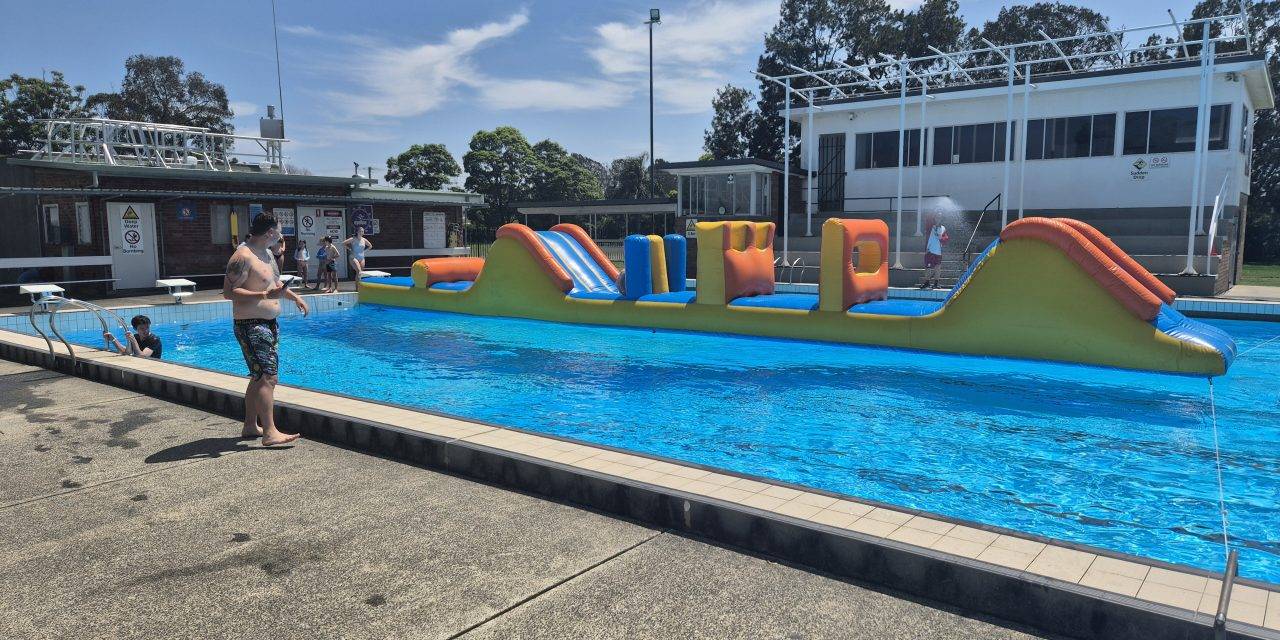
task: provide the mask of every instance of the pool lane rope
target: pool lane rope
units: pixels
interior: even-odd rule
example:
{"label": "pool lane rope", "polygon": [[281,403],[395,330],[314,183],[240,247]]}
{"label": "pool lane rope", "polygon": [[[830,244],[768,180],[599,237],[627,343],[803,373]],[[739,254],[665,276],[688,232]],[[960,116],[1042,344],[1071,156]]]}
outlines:
{"label": "pool lane rope", "polygon": [[1209,396],[1214,450],[1217,479],[1218,499],[1222,528],[1224,555],[1224,561],[1229,561],[1228,516],[1225,502],[1220,453],[1218,428],[1216,420],[1216,405],[1214,391],[1213,379],[1208,377]]}
{"label": "pool lane rope", "polygon": [[1259,348],[1277,340],[1280,339],[1280,334],[1272,337],[1261,343],[1257,344],[1242,352],[1237,356],[1237,359],[1242,357]]}

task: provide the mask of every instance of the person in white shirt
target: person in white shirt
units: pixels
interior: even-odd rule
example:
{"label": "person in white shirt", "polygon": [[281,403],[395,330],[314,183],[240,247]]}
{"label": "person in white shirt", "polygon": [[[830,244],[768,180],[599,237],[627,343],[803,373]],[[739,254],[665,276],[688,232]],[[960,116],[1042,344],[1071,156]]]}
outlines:
{"label": "person in white shirt", "polygon": [[924,279],[920,286],[921,289],[936,288],[940,277],[943,247],[950,239],[946,229],[933,215],[927,218],[928,229],[924,262],[925,270]]}
{"label": "person in white shirt", "polygon": [[297,274],[300,279],[301,285],[304,288],[308,286],[308,266],[310,258],[306,240],[300,239],[294,253],[294,257],[296,265]]}

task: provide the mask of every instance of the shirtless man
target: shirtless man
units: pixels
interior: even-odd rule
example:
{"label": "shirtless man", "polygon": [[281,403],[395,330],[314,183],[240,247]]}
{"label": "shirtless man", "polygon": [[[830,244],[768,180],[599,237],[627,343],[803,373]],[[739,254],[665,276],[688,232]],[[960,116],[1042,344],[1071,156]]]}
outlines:
{"label": "shirtless man", "polygon": [[299,438],[298,434],[286,434],[278,430],[273,419],[274,390],[278,377],[278,327],[276,319],[280,312],[280,297],[292,300],[305,317],[309,311],[306,302],[281,282],[278,265],[269,248],[281,239],[279,224],[273,214],[264,212],[252,221],[246,241],[238,246],[228,262],[222,297],[231,301],[233,306],[234,330],[250,372],[250,378],[245,397],[245,419],[242,438],[262,438],[262,443],[268,446],[288,443]]}

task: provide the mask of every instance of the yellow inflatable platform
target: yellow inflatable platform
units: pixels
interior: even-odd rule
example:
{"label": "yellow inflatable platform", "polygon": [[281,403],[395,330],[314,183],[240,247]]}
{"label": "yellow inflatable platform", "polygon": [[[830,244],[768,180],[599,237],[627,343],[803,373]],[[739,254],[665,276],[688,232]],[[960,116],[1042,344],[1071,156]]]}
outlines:
{"label": "yellow inflatable platform", "polygon": [[1187,318],[1172,308],[1174,293],[1091,226],[1071,219],[1028,218],[1009,225],[972,265],[944,301],[888,300],[888,229],[881,221],[829,219],[822,227],[819,294],[775,293],[773,266],[773,223],[709,222],[697,224],[697,291],[685,290],[685,239],[681,236],[631,236],[624,243],[624,269],[621,273],[579,226],[563,224],[539,233],[516,223],[501,228],[487,258],[437,258],[417,261],[409,278],[366,278],[359,287],[360,302],[459,313],[602,325],[701,331],[879,346],[959,354],[1024,358],[1208,376],[1224,374],[1236,352],[1233,340],[1218,328]]}

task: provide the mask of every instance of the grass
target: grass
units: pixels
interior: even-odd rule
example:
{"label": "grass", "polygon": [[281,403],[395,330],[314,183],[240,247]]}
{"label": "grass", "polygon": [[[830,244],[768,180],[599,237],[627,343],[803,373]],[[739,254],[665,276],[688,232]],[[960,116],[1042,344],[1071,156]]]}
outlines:
{"label": "grass", "polygon": [[1244,285],[1273,286],[1280,287],[1280,264],[1244,264],[1240,275],[1237,284]]}

